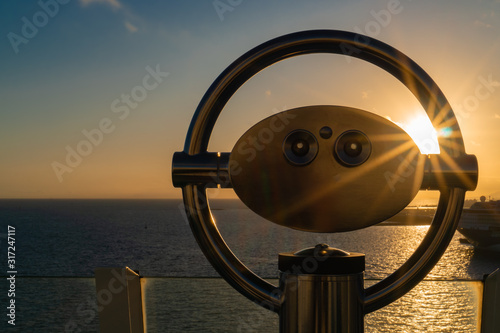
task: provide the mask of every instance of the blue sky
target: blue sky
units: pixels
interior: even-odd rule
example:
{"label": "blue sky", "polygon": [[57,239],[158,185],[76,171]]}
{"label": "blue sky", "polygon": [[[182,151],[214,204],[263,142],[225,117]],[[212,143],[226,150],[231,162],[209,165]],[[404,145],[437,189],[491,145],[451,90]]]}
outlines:
{"label": "blue sky", "polygon": [[[479,188],[472,196],[489,195],[500,191],[500,149],[498,145],[500,138],[500,1],[324,1],[251,1],[247,0],[183,1],[61,0],[7,2],[0,4],[1,27],[0,70],[0,155],[0,197],[46,197],[50,198],[103,197],[159,198],[179,196],[179,190],[173,188],[170,179],[170,166],[172,153],[182,149],[187,129],[195,108],[208,87],[221,71],[244,52],[269,39],[291,32],[310,29],[337,29],[363,32],[398,48],[419,63],[437,82],[461,117],[459,121],[469,152],[478,155],[481,169]],[[242,133],[265,116],[293,107],[314,104],[337,104],[357,107],[380,114],[404,124],[423,111],[406,89],[388,75],[370,65],[357,61],[348,62],[341,56],[312,55],[291,59],[276,65],[252,78],[232,99],[217,124],[211,144],[213,150],[229,151]],[[397,9],[387,22],[377,21],[377,15],[392,6]],[[102,134],[93,137],[96,143],[89,147],[80,143],[99,127]],[[68,151],[79,149],[88,155],[68,161]],[[136,96],[137,100],[126,104],[123,95]],[[151,71],[160,72],[155,79]]]}

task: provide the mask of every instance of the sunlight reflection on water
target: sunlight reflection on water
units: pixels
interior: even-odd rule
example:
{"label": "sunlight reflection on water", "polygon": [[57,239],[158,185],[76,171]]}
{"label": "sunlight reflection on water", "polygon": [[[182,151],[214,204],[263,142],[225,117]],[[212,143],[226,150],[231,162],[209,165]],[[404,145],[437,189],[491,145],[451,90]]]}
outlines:
{"label": "sunlight reflection on water", "polygon": [[[19,254],[23,274],[31,277],[19,277],[15,301],[19,306],[19,332],[31,332],[35,326],[39,331],[62,331],[67,324],[73,322],[86,333],[98,331],[97,315],[86,308],[96,300],[93,268],[125,265],[139,270],[145,276],[147,315],[150,332],[278,332],[278,320],[276,315],[249,301],[228,285],[214,270],[199,249],[186,222],[180,214],[179,201],[85,202],[17,202],[4,203],[7,209],[0,210],[0,225],[14,224],[19,231]],[[243,263],[264,278],[277,279],[277,258],[279,252],[296,251],[323,242],[342,249],[366,254],[366,279],[381,279],[392,273],[408,258],[424,236],[428,227],[377,226],[353,232],[337,234],[317,234],[295,231],[269,223],[246,209],[229,209],[213,211],[225,240]],[[456,232],[449,247],[427,279],[452,281],[424,281],[407,295],[389,306],[366,317],[366,332],[476,332],[477,318],[479,314],[480,282],[460,282],[455,280],[478,280],[500,266],[500,257],[496,254],[484,253],[460,242],[460,234]],[[0,294],[0,302],[6,298]]]}
{"label": "sunlight reflection on water", "polygon": [[[236,292],[222,279],[148,278],[144,289],[146,298],[148,330],[154,332],[159,331],[176,332],[278,332],[279,324],[277,315],[254,304]],[[405,296],[388,306],[365,317],[365,333],[392,332],[456,332],[473,333],[478,332],[480,309],[478,303],[481,298],[482,288],[481,282],[466,281],[424,281]],[[370,280],[367,284],[372,284],[377,281]],[[277,280],[270,280],[273,284],[277,284]]]}
{"label": "sunlight reflection on water", "polygon": [[[268,222],[246,209],[232,209],[212,212],[215,218],[222,235],[231,249],[244,264],[260,276],[271,278],[278,277],[277,266],[277,258],[279,252],[295,252],[304,248],[313,246],[319,243],[326,243],[333,247],[348,251],[364,253],[366,257],[366,267],[365,276],[369,279],[383,279],[400,267],[413,253],[425,236],[429,226],[376,226],[355,231],[333,234],[322,234],[297,231]],[[493,265],[489,257],[484,260],[471,246],[460,243],[461,235],[457,232],[443,256],[429,274],[426,279],[482,279],[484,274],[492,272],[500,263]]]}
{"label": "sunlight reflection on water", "polygon": [[[391,304],[365,317],[365,324],[368,332],[479,332],[480,315],[481,311],[480,307],[482,296],[482,283],[473,281],[423,281],[403,297]],[[369,281],[368,285],[374,282]]]}
{"label": "sunlight reflection on water", "polygon": [[[259,275],[269,277],[277,277],[277,253],[289,251],[294,252],[306,247],[310,247],[322,242],[344,250],[366,254],[366,266],[365,279],[383,279],[400,267],[413,253],[427,233],[429,226],[378,226],[350,232],[334,234],[315,234],[296,231],[269,223],[247,210],[221,210],[213,213],[223,236],[232,250],[247,266]],[[482,286],[480,282],[439,281],[424,281],[409,293],[389,306],[366,316],[366,332],[478,332],[480,307],[478,302],[481,298]],[[474,248],[460,243],[460,234],[456,233],[443,257],[428,275],[426,280],[482,279],[482,275],[473,260]]]}

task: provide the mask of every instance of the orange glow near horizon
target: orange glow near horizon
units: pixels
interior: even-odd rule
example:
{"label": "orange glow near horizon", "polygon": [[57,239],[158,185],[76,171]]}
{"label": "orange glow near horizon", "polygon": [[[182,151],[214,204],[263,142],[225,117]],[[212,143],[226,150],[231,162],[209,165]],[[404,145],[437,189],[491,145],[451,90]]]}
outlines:
{"label": "orange glow near horizon", "polygon": [[[260,2],[247,2],[236,10],[226,12],[227,19],[222,23],[210,3],[191,6],[184,2],[161,2],[139,9],[124,2],[121,8],[109,8],[110,1],[95,1],[92,6],[73,5],[32,38],[6,39],[4,48],[0,49],[4,66],[0,80],[2,99],[0,153],[0,198],[181,198],[181,190],[171,185],[171,160],[174,152],[182,150],[189,126],[199,102],[220,73],[243,54],[259,44],[288,33],[314,29],[335,29],[347,31],[359,31],[396,48],[414,60],[439,85],[457,118],[449,121],[447,108],[434,117],[435,130],[423,110],[436,105],[422,105],[400,80],[370,62],[359,59],[353,49],[344,54],[305,54],[278,62],[253,76],[235,92],[218,117],[210,137],[209,151],[229,152],[242,134],[259,121],[284,110],[311,105],[336,105],[352,107],[392,119],[412,137],[422,154],[440,153],[438,139],[460,135],[447,128],[460,129],[467,153],[477,156],[480,168],[477,190],[466,193],[471,199],[484,195],[500,199],[500,116],[499,25],[496,21],[500,9],[487,2],[426,1],[419,6],[407,4],[386,26],[369,14],[387,11],[386,4],[321,2],[306,5],[302,2],[268,2],[265,17]],[[25,16],[32,21],[35,8],[27,2],[11,2],[4,11],[4,33],[22,34],[24,23],[19,18]],[[233,191],[221,190],[218,197],[234,197]],[[453,140],[441,140],[443,144],[453,144]],[[434,195],[424,191],[422,197]],[[451,151],[454,147],[441,147]]]}

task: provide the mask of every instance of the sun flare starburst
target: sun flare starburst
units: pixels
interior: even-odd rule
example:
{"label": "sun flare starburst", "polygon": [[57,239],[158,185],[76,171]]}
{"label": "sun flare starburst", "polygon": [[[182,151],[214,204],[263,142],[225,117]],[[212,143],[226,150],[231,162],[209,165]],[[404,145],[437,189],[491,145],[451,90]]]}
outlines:
{"label": "sun flare starburst", "polygon": [[422,154],[439,154],[440,152],[438,140],[438,132],[435,130],[430,121],[425,115],[419,115],[402,122],[395,122],[407,132],[414,141]]}

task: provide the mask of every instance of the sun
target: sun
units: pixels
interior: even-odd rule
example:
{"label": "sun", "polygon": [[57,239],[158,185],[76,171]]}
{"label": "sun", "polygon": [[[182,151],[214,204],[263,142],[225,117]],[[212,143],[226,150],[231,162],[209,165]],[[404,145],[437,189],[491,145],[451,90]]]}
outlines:
{"label": "sun", "polygon": [[396,123],[401,127],[407,132],[414,141],[422,154],[440,154],[438,139],[438,134],[432,125],[428,117],[423,115],[417,115],[413,117],[402,123]]}

